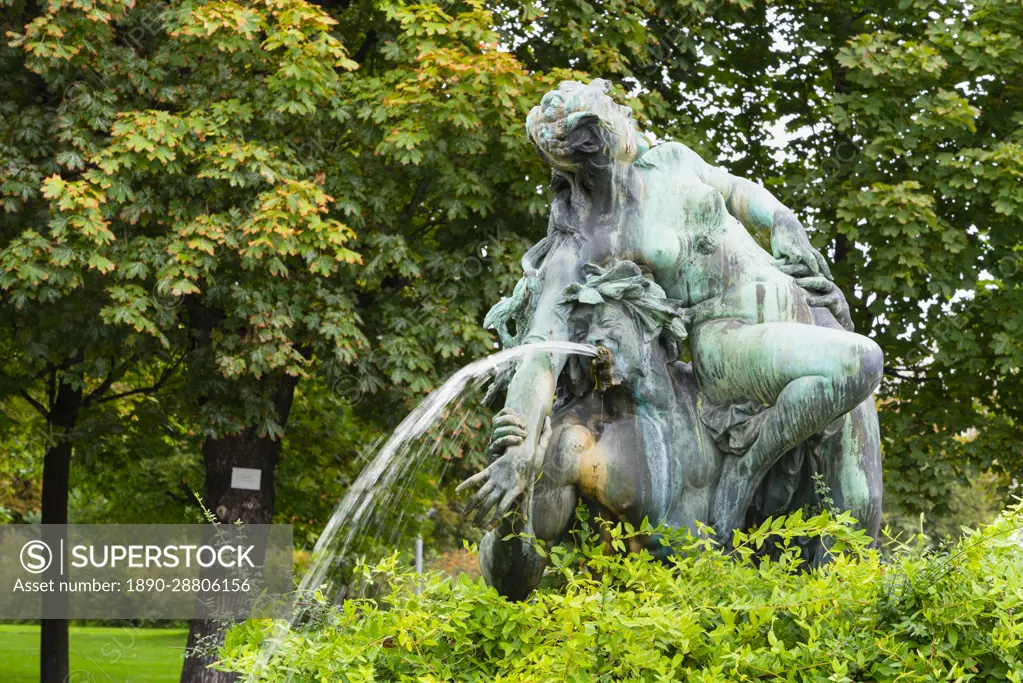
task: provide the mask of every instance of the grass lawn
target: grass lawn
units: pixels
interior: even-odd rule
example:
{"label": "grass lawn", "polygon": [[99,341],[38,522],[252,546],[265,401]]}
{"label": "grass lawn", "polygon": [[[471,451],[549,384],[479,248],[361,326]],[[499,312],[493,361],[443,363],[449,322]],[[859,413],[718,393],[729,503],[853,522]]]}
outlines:
{"label": "grass lawn", "polygon": [[[126,627],[107,627],[70,628],[70,675],[68,683],[176,683],[179,678],[188,631],[181,629],[136,629]],[[6,683],[37,683],[39,679],[39,627],[35,625],[0,625],[0,679]]]}

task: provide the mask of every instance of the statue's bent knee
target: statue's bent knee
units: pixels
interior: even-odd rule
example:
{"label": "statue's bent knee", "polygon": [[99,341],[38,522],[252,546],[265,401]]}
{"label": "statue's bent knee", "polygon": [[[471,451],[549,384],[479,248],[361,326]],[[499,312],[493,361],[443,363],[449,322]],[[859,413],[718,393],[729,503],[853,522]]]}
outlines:
{"label": "statue's bent knee", "polygon": [[850,403],[855,406],[868,399],[878,387],[882,378],[884,357],[881,349],[873,340],[857,335],[857,342],[849,352],[849,357],[843,368],[843,383],[847,388],[850,395]]}

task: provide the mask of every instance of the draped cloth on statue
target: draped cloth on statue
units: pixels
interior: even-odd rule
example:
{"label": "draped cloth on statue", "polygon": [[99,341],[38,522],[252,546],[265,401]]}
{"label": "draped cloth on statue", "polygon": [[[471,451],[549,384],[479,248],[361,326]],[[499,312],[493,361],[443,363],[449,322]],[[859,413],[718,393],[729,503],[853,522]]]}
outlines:
{"label": "draped cloth on statue", "polygon": [[[765,478],[758,490],[751,507],[758,516],[770,516],[785,510],[794,498],[798,489],[802,487],[814,487],[813,476],[823,474],[822,467],[826,465],[822,455],[826,443],[839,437],[844,423],[843,417],[832,422],[822,431],[790,450],[781,457]],[[701,421],[707,428],[714,442],[723,453],[741,458],[748,450],[756,438],[770,406],[754,402],[720,405],[709,402],[704,395],[699,405]]]}

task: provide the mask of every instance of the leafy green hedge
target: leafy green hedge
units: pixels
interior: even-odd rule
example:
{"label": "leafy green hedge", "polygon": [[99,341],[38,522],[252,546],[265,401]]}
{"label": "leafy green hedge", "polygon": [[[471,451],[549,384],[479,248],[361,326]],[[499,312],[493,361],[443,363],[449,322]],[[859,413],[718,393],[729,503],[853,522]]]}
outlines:
{"label": "leafy green hedge", "polygon": [[[577,546],[551,549],[551,579],[523,603],[508,602],[481,581],[429,575],[419,596],[411,588],[422,578],[397,569],[395,559],[373,569],[386,580],[385,598],[347,600],[341,608],[323,608],[319,625],[304,634],[292,633],[281,640],[268,665],[252,678],[261,681],[742,681],[748,680],[853,681],[1021,680],[1023,669],[1023,554],[1018,537],[1023,515],[1018,505],[992,526],[967,532],[960,542],[937,552],[922,552],[903,546],[884,559],[843,514],[778,519],[738,539],[742,544],[730,558],[697,538],[671,538],[677,554],[665,565],[646,555],[608,554],[593,531],[580,532]],[[272,639],[274,623],[250,621],[231,630],[222,651],[224,668],[251,673],[261,644]],[[823,568],[801,573],[796,540],[824,536],[833,542],[834,561]],[[778,561],[759,561],[755,552],[767,542],[784,549]],[[610,529],[614,545],[621,547],[632,531],[617,526]]]}

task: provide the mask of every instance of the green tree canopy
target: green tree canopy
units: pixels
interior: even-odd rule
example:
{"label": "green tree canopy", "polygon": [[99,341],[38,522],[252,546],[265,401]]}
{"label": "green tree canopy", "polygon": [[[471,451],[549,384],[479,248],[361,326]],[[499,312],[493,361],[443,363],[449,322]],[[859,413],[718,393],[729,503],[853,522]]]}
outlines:
{"label": "green tree canopy", "polygon": [[[1021,247],[1023,8],[1015,1],[869,3],[627,0],[408,3],[398,0],[242,1],[0,0],[8,28],[0,49],[0,350],[0,403],[8,417],[36,409],[35,430],[61,438],[40,443],[15,418],[2,421],[6,444],[60,444],[89,443],[121,458],[139,435],[166,449],[200,450],[207,470],[207,505],[233,519],[243,507],[222,485],[231,465],[256,462],[268,477],[253,518],[268,520],[274,509],[273,474],[293,401],[301,428],[295,442],[321,472],[355,457],[355,439],[386,431],[457,366],[493,350],[494,338],[481,327],[484,312],[517,280],[519,255],[545,233],[547,174],[520,131],[527,109],[562,79],[612,78],[645,127],[661,139],[679,139],[710,159],[763,183],[803,218],[850,299],[859,331],[874,336],[887,354],[889,379],[881,395],[888,491],[906,511],[943,510],[950,486],[989,468],[1009,477],[1020,474]],[[768,143],[782,130],[785,150]],[[448,458],[468,453],[452,443]],[[317,509],[301,500],[302,516]]]}

